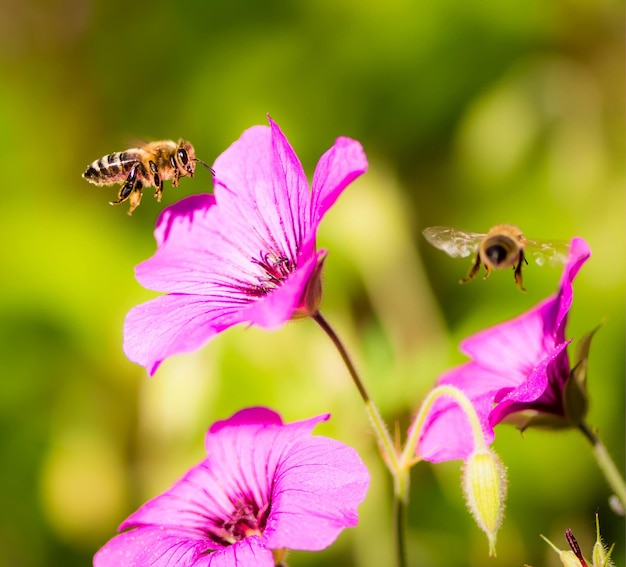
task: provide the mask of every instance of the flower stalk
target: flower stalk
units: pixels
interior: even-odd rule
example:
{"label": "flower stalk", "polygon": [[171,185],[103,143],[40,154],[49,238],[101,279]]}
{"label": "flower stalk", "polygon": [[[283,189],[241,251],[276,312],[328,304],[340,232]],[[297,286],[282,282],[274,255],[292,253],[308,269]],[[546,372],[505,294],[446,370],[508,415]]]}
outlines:
{"label": "flower stalk", "polygon": [[321,313],[318,311],[310,316],[321,328],[329,338],[339,353],[364,403],[367,414],[376,436],[383,459],[392,476],[394,485],[394,528],[397,567],[406,567],[407,563],[406,555],[405,528],[406,505],[408,501],[409,478],[407,469],[403,470],[400,464],[396,447],[378,409],[372,400],[345,346],[335,331]]}
{"label": "flower stalk", "polygon": [[618,469],[601,440],[599,438],[586,423],[582,422],[577,426],[592,446],[592,451],[598,465],[606,480],[621,504],[623,509],[626,509],[626,484]]}
{"label": "flower stalk", "polygon": [[451,398],[460,408],[470,426],[473,449],[465,458],[465,464],[463,472],[463,487],[467,505],[479,527],[484,531],[488,539],[490,556],[495,556],[496,535],[502,521],[507,485],[505,468],[499,458],[489,447],[489,443],[485,436],[479,417],[473,405],[464,393],[455,387],[445,385],[434,388],[425,399],[411,427],[407,442],[400,458],[401,467],[408,469],[421,459],[419,445],[421,436],[427,423],[427,418],[434,408],[436,402],[444,398]]}
{"label": "flower stalk", "polygon": [[365,408],[375,433],[386,464],[394,476],[398,468],[398,462],[397,455],[394,444],[385,424],[377,408],[371,399],[345,346],[335,331],[319,311],[312,315],[312,319],[318,324],[330,339],[340,355],[365,405]]}

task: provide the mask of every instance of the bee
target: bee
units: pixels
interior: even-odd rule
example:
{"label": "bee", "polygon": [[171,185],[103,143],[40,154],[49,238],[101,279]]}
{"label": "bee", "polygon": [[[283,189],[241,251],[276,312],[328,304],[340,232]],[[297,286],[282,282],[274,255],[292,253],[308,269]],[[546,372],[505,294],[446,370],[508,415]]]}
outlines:
{"label": "bee", "polygon": [[496,270],[513,267],[515,282],[521,291],[525,291],[522,280],[522,265],[528,263],[526,256],[530,256],[537,264],[542,265],[546,263],[555,264],[564,264],[567,258],[568,244],[559,240],[551,242],[527,239],[518,227],[506,224],[493,226],[486,234],[465,231],[450,227],[429,227],[423,230],[423,234],[428,242],[435,247],[445,252],[452,257],[466,257],[476,252],[476,258],[468,276],[459,282],[466,283],[474,279],[482,264],[486,268],[485,280],[492,270]]}
{"label": "bee", "polygon": [[123,183],[118,195],[118,200],[109,204],[114,205],[119,204],[129,199],[130,203],[129,216],[140,203],[142,195],[142,188],[151,186],[156,188],[155,197],[160,203],[162,195],[164,181],[172,178],[172,187],[178,187],[180,177],[188,176],[193,178],[196,162],[200,163],[213,173],[213,169],[201,160],[195,157],[195,151],[191,143],[180,139],[177,143],[171,140],[164,140],[147,143],[142,146],[107,155],[91,163],[81,177],[96,185],[107,185]]}

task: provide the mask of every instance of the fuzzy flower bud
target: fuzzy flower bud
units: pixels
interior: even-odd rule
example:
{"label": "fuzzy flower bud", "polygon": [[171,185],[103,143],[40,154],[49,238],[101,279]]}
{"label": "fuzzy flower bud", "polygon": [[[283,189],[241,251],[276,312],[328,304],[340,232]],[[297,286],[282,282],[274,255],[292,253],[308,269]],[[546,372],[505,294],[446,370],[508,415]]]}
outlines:
{"label": "fuzzy flower bud", "polygon": [[466,461],[463,472],[463,488],[467,504],[479,527],[486,533],[489,543],[489,556],[495,556],[496,535],[503,518],[507,488],[506,469],[497,455],[489,449],[475,451]]}
{"label": "fuzzy flower bud", "polygon": [[612,552],[613,546],[608,550],[604,544],[601,537],[599,525],[599,518],[597,513],[596,516],[596,541],[594,544],[592,554],[592,563],[594,567],[613,567],[614,565],[610,558]]}
{"label": "fuzzy flower bud", "polygon": [[593,547],[592,556],[592,565],[595,567],[597,566],[602,567],[613,567],[614,563],[610,559],[610,555],[607,550],[600,538],[596,542]]}

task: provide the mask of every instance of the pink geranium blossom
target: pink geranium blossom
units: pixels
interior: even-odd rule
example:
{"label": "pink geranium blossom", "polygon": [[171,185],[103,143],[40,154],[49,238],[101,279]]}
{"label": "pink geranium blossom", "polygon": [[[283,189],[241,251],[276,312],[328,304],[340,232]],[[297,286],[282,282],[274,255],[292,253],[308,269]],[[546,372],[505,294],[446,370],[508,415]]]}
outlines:
{"label": "pink geranium blossom", "polygon": [[270,126],[253,126],[215,160],[214,193],[191,196],[164,210],[157,222],[155,233],[158,248],[154,256],[136,267],[136,277],[144,287],[168,294],[131,309],[126,319],[124,349],[130,359],[145,366],[152,375],[163,360],[172,355],[197,349],[218,333],[238,323],[256,324],[266,329],[276,329],[292,318],[315,314],[320,302],[320,273],[326,252],[316,249],[316,232],[321,219],[345,188],[368,168],[362,147],[357,141],[342,137],[321,157],[314,173],[311,190],[299,160],[278,126],[270,118]]}
{"label": "pink geranium blossom", "polygon": [[[480,419],[486,439],[491,442],[494,436],[493,428],[505,419],[510,420],[523,416],[523,423],[528,425],[541,422],[568,426],[568,418],[563,394],[570,377],[570,365],[567,352],[569,342],[564,335],[568,314],[573,298],[572,281],[591,253],[587,244],[582,238],[574,238],[571,243],[568,258],[561,280],[558,292],[522,315],[473,335],[461,342],[461,351],[471,357],[470,361],[443,374],[437,383],[454,386],[462,391],[471,401]],[[426,422],[416,450],[420,458],[434,462],[455,459],[466,459],[474,448],[466,417],[456,405],[445,398],[437,401]]]}
{"label": "pink geranium blossom", "polygon": [[321,436],[310,436],[314,426],[330,417],[325,415],[285,425],[278,414],[266,408],[249,408],[213,425],[205,437],[207,457],[190,471],[169,490],[145,504],[120,526],[121,532],[99,550],[94,559],[94,567],[272,567],[285,549],[320,550],[330,545],[343,529],[357,525],[357,507],[364,498],[369,484],[368,471],[353,449],[337,441]]}

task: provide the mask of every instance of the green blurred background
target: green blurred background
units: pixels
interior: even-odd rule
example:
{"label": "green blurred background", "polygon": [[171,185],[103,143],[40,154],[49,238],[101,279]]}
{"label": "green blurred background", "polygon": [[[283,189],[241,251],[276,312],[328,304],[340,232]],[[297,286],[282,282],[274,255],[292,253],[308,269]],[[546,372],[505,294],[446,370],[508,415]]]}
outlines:
{"label": "green blurred background", "polygon": [[[481,232],[502,221],[518,224],[531,239],[585,237],[594,253],[577,280],[568,334],[575,339],[605,320],[592,345],[590,365],[591,422],[624,470],[624,42],[623,3],[616,0],[407,1],[155,2],[49,0],[1,3],[0,7],[0,158],[2,165],[0,320],[0,567],[89,566],[93,554],[137,505],[166,488],[203,455],[203,435],[209,424],[247,405],[269,404],[291,421],[330,411],[334,418],[317,431],[356,446],[373,475],[372,487],[361,509],[361,523],[322,553],[292,553],[290,565],[392,565],[390,488],[357,394],[330,343],[310,320],[293,323],[274,333],[234,328],[196,353],[167,360],[152,380],[121,352],[124,313],[155,295],[136,284],[132,268],[154,252],[153,223],[162,207],[189,193],[211,190],[210,176],[202,168],[176,190],[167,182],[161,206],[147,193],[133,217],[126,216],[127,206],[109,207],[118,189],[90,186],[80,175],[94,158],[129,147],[136,139],[186,138],[194,143],[198,156],[210,163],[250,125],[265,124],[268,112],[283,128],[311,177],[318,158],[340,134],[362,141],[371,166],[367,174],[347,190],[322,224],[318,244],[328,249],[323,310],[348,345],[388,423],[405,427],[440,372],[462,361],[457,342],[469,334],[522,312],[555,290],[561,271],[529,265],[525,272],[526,295],[519,292],[508,272],[459,286],[470,265],[429,247],[420,236],[424,226],[443,224]],[[590,553],[597,510],[607,542],[616,542],[615,560],[624,565],[624,522],[607,507],[609,492],[581,435],[498,428],[495,446],[510,470],[509,501],[495,559],[487,559],[487,542],[465,509],[459,484],[459,462],[413,469],[409,527],[410,565],[449,566],[558,565],[558,558],[538,536],[541,532],[565,548],[564,530],[570,528]]]}

